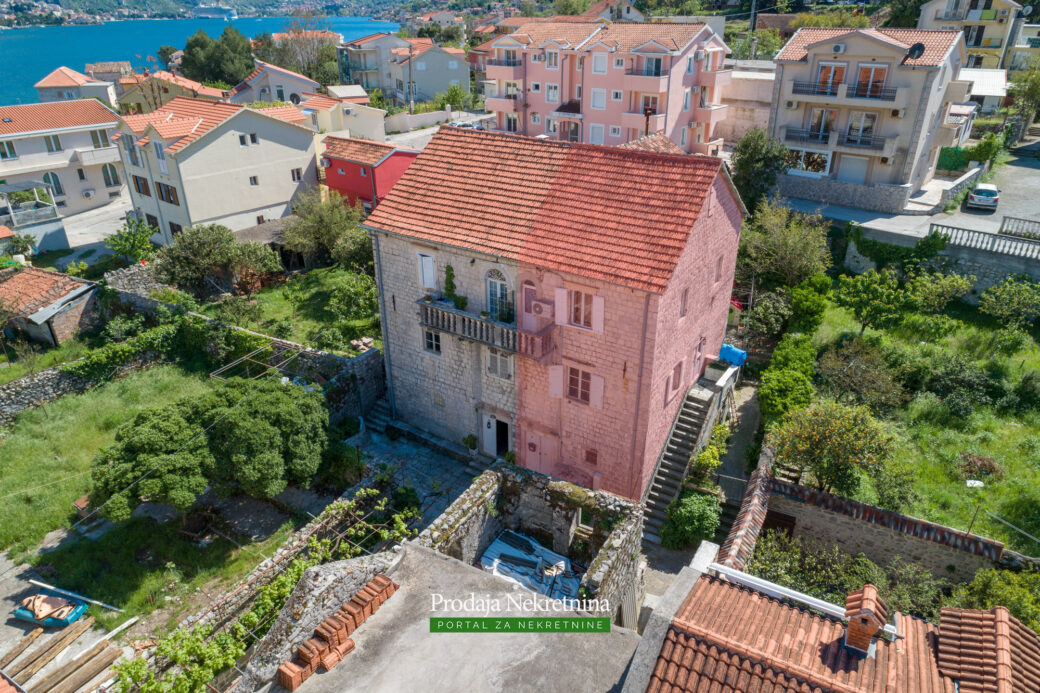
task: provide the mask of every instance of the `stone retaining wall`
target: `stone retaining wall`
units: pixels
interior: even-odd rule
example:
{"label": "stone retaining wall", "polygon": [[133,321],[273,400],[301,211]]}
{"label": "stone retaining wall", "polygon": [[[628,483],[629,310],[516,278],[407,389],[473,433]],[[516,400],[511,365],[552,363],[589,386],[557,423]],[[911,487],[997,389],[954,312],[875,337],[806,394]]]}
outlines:
{"label": "stone retaining wall", "polygon": [[816,201],[826,204],[835,204],[881,212],[900,214],[904,212],[911,192],[910,187],[905,185],[858,184],[827,178],[819,178],[786,174],[780,174],[777,178],[777,183],[780,194],[784,196]]}

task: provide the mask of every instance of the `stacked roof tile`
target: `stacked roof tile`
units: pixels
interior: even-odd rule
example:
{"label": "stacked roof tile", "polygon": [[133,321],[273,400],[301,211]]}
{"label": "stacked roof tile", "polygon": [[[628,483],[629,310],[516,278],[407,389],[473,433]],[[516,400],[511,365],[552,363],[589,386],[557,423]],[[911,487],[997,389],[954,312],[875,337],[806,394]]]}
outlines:
{"label": "stacked roof tile", "polygon": [[906,51],[914,44],[921,43],[926,47],[923,53],[918,59],[912,59],[908,56],[904,57],[901,64],[916,66],[940,66],[960,38],[960,31],[927,30],[895,28],[874,29],[814,28],[800,28],[785,45],[776,57],[777,61],[806,61],[809,47],[824,41],[830,42],[854,36],[866,36],[885,43],[899,50]]}
{"label": "stacked roof tile", "polygon": [[216,99],[220,99],[224,97],[224,90],[206,86],[201,83],[165,70],[158,70],[145,76],[145,79],[152,78],[173,84],[190,91],[194,94],[208,97]]}
{"label": "stacked roof tile", "polygon": [[589,21],[581,22],[557,21],[545,21],[525,22],[508,36],[526,45],[539,46],[549,42],[554,42],[570,49],[587,49],[594,44],[601,44],[622,52],[630,52],[649,43],[655,43],[670,51],[680,50],[689,45],[705,28],[705,24],[655,23],[644,24],[634,23],[619,23],[613,24]]}
{"label": "stacked roof tile", "polygon": [[73,100],[0,107],[0,135],[18,134],[65,128],[111,125],[118,121],[118,116],[103,104],[94,99],[78,99]]}
{"label": "stacked roof tile", "polygon": [[365,224],[388,232],[512,259],[538,266],[655,292],[664,291],[722,163],[717,158],[688,155],[681,156],[442,127]]}

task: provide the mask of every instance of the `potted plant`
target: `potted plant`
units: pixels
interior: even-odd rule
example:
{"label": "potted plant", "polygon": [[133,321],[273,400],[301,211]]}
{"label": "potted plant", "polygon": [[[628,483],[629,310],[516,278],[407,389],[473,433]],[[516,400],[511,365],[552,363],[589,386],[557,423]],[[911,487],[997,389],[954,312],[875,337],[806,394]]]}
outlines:
{"label": "potted plant", "polygon": [[478,440],[476,435],[472,434],[469,434],[462,439],[462,443],[466,446],[471,456],[475,457],[477,454],[477,444]]}
{"label": "potted plant", "polygon": [[480,312],[480,317],[486,319],[490,317],[490,313],[489,312],[485,310]]}

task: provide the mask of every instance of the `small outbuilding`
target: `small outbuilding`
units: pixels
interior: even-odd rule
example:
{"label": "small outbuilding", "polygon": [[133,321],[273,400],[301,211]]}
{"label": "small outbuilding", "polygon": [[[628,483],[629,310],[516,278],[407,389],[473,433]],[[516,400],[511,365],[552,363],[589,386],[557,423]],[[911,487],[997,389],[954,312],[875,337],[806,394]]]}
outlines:
{"label": "small outbuilding", "polygon": [[73,337],[81,331],[93,326],[96,319],[96,283],[52,271],[33,267],[18,267],[0,271],[0,307],[14,315],[8,325],[24,332],[33,340],[56,346]]}

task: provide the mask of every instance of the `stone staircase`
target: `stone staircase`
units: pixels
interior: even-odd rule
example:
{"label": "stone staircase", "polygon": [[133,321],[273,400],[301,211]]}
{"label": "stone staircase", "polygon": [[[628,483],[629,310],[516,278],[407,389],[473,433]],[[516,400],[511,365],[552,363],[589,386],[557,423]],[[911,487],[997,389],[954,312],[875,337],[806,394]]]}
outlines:
{"label": "stone staircase", "polygon": [[710,408],[712,391],[695,385],[687,394],[677,416],[670,436],[665,445],[660,464],[650,486],[650,490],[645,501],[646,507],[644,518],[644,540],[657,544],[661,544],[659,532],[666,518],[667,505],[678,495],[687,469],[690,456],[696,445]]}
{"label": "stone staircase", "polygon": [[713,541],[720,546],[724,544],[736,520],[740,510],[740,504],[742,499],[736,499],[736,503],[729,499],[722,505],[722,510],[720,518],[720,524]]}
{"label": "stone staircase", "polygon": [[363,417],[366,429],[381,433],[385,433],[387,425],[391,419],[390,407],[388,400],[384,397],[379,398]]}

